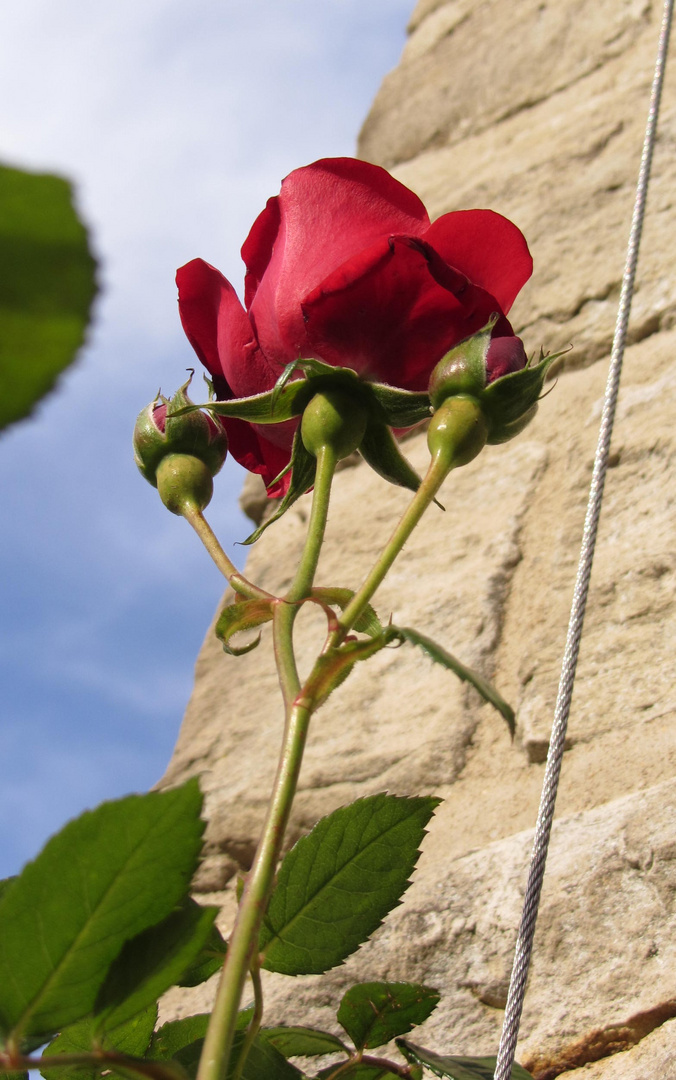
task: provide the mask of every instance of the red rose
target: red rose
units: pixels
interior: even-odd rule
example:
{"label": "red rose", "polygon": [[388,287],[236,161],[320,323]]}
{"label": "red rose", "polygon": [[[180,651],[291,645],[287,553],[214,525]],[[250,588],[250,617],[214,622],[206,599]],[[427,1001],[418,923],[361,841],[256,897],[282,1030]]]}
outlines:
{"label": "red rose", "polygon": [[[244,310],[232,286],[215,268],[197,258],[178,270],[179,308],[183,327],[199,358],[213,377],[216,394],[222,399],[252,395],[271,389],[289,362],[314,357],[335,366],[351,367],[366,378],[411,390],[425,390],[433,367],[449,349],[484,326],[493,312],[500,314],[492,338],[511,338],[500,351],[499,375],[508,356],[520,355],[506,314],[533,269],[525,238],[509,220],[487,209],[447,213],[432,224],[420,199],[381,168],[357,159],[325,159],[292,172],[255,222],[241,252],[246,266]],[[229,418],[225,420],[232,455],[250,471],[262,474],[267,486],[288,462],[296,421],[261,427]],[[268,490],[271,495],[282,494],[289,477]]]}

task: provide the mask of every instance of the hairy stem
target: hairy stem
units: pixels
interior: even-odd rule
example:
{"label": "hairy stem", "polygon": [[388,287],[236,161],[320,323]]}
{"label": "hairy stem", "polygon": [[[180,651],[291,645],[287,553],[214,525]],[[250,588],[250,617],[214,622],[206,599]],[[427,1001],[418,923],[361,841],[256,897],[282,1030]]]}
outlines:
{"label": "hairy stem", "polygon": [[437,453],[432,458],[426,475],[383,550],[363,584],[346,607],[339,619],[339,628],[330,636],[329,646],[335,647],[342,642],[365,609],[428,507],[433,501],[447,475],[453,467],[453,461],[447,454]]}
{"label": "hairy stem", "polygon": [[[320,450],[317,459],[317,471],[308,531],[299,566],[287,596],[274,604],[273,627],[276,660],[286,708],[286,719],[282,750],[262,836],[244,890],[231,936],[214,1007],[209,1024],[196,1080],[223,1080],[227,1070],[241,997],[248,970],[258,970],[260,963],[257,953],[259,931],[272,889],[299,776],[313,703],[307,699],[296,701],[300,689],[292,641],[293,625],[299,602],[310,594],[315,575],[327,520],[331,486],[336,464],[335,456],[329,450]],[[242,1069],[246,1055],[244,1048],[237,1067]]]}
{"label": "hairy stem", "polygon": [[183,515],[196,532],[215,564],[225,577],[232,588],[241,595],[249,599],[273,599],[272,595],[250,582],[240,573],[224,551],[216,536],[201,512],[187,504],[183,511]]}
{"label": "hairy stem", "polygon": [[247,1031],[233,1075],[232,1080],[240,1080],[248,1053],[260,1029],[263,1015],[263,997],[259,958],[254,956],[250,972],[254,993],[254,1012]]}
{"label": "hairy stem", "polygon": [[262,837],[245,886],[234,927],[228,943],[228,948],[215,1003],[210,1019],[196,1080],[221,1080],[226,1074],[240,1001],[247,973],[250,969],[257,946],[259,930],[272,888],[299,775],[311,712],[306,706],[295,705],[289,711],[282,751]]}

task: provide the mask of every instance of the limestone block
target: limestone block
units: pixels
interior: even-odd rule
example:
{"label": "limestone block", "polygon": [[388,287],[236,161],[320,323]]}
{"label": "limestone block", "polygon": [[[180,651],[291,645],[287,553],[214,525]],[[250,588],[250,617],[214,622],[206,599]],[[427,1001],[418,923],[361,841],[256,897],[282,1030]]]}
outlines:
{"label": "limestone block", "polygon": [[[433,217],[457,208],[489,207],[513,219],[524,231],[534,256],[535,274],[516,302],[512,320],[532,353],[542,346],[551,351],[574,346],[566,364],[586,365],[610,352],[657,41],[657,7],[648,23],[637,21],[643,28],[624,51],[607,59],[599,55],[585,76],[551,93],[541,90],[530,57],[521,64],[538,87],[537,99],[526,109],[508,111],[502,120],[422,151],[395,167],[396,176],[419,193]],[[671,194],[676,183],[676,159],[672,151],[676,136],[676,70],[672,64],[667,74],[630,335],[634,341],[674,324],[676,309],[676,277],[672,255],[673,211]],[[523,26],[523,48],[531,51],[538,40],[531,4],[498,5],[506,22],[513,19],[515,11],[532,21]],[[583,45],[584,24],[575,21],[568,5],[549,5],[546,9],[571,19],[565,35],[565,55]],[[370,139],[367,124],[360,145],[361,155],[382,164],[407,158],[387,156]],[[426,112],[402,84],[402,106],[411,110],[411,123],[417,132],[424,125]],[[445,4],[424,20],[409,42],[409,49],[430,23],[458,9]],[[388,124],[387,145],[392,146],[402,125],[395,109],[384,112]],[[438,97],[439,87],[435,69],[425,66],[425,86]],[[631,20],[640,8],[613,4],[617,16]],[[404,79],[410,65],[402,64],[395,77]],[[506,49],[492,70],[503,71]],[[465,86],[462,101],[472,94]],[[588,14],[598,6],[585,5]]]}
{"label": "limestone block", "polygon": [[398,67],[385,78],[361,133],[361,153],[387,166],[409,160],[432,147],[456,143],[581,81],[584,77],[631,47],[650,25],[651,6],[648,0],[599,0],[592,5],[583,0],[567,0],[566,4],[524,0],[509,5],[500,0],[485,0],[479,3],[453,2],[441,5],[425,5],[426,18],[414,19],[412,34]]}

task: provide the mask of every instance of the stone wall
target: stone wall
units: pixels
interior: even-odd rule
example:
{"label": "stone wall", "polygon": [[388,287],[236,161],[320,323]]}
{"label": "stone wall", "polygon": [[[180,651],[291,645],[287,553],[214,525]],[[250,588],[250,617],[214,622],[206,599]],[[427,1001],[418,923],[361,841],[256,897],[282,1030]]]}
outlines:
{"label": "stone wall", "polygon": [[[567,622],[632,207],[661,11],[646,0],[419,0],[400,64],[385,80],[361,134],[359,156],[387,166],[423,198],[432,215],[480,205],[506,214],[522,228],[533,251],[536,273],[511,312],[528,352],[572,347],[555,387],[524,434],[507,446],[487,448],[471,465],[450,477],[440,496],[447,513],[432,509],[376,598],[380,614],[426,631],[490,677],[517,708],[517,738],[512,746],[501,718],[448,675],[406,649],[380,655],[353,675],[315,719],[291,828],[293,840],[323,814],[357,796],[387,789],[398,794],[433,792],[445,799],[431,826],[419,871],[404,903],[359,955],[361,978],[419,978],[443,991],[442,1004],[420,1033],[420,1042],[447,1052],[491,1054],[497,1047]],[[542,1080],[561,1074],[574,1080],[676,1079],[676,696],[673,657],[676,638],[675,453],[676,379],[676,156],[676,64],[667,77],[620,403],[551,851],[518,1055]],[[226,658],[210,631],[197,663],[196,682],[166,784],[199,773],[207,794],[209,851],[197,888],[220,896],[231,913],[233,874],[251,858],[279,745],[280,715],[269,637],[253,655]],[[360,466],[340,472],[318,581],[353,586],[359,582],[408,497]],[[327,976],[294,980],[269,978],[270,1018],[330,1023],[338,995],[357,971],[351,961]],[[304,535],[308,502],[302,501],[251,550],[247,573],[277,592],[289,581]],[[212,987],[169,998],[174,1016],[204,1007]],[[308,654],[321,629],[316,616],[303,610],[298,637]],[[426,460],[423,434],[405,444],[418,469]]]}

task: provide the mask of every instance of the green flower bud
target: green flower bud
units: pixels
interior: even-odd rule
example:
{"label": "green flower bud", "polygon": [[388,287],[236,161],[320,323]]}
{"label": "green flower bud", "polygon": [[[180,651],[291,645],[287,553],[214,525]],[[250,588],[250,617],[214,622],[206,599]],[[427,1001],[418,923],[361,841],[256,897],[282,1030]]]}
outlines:
{"label": "green flower bud", "polygon": [[445,400],[436,411],[430,422],[427,439],[430,452],[433,459],[441,459],[449,469],[466,465],[476,457],[486,444],[488,436],[488,428],[484,414],[478,401],[472,397],[456,395]]}
{"label": "green flower bud", "polygon": [[537,365],[528,360],[521,339],[513,335],[493,337],[492,332],[498,317],[493,315],[484,328],[448,352],[434,368],[429,383],[429,394],[433,407],[438,410],[446,401],[458,396],[471,396],[482,410],[488,433],[486,442],[492,444],[508,441],[521,431],[535,415],[547,372],[552,363],[561,353],[541,357]]}
{"label": "green flower bud", "polygon": [[[227,453],[227,438],[224,426],[218,417],[214,417],[195,408],[187,394],[188,380],[170,400],[160,395],[140,412],[135,425],[133,439],[135,461],[143,476],[154,486],[158,486],[157,473],[160,464],[167,455],[182,454],[197,458],[203,463],[211,478],[221,469]],[[183,409],[191,410],[176,416]]]}
{"label": "green flower bud", "polygon": [[163,503],[172,513],[182,516],[191,511],[202,512],[210,502],[213,492],[213,479],[208,466],[200,459],[192,455],[171,453],[163,457],[156,471],[156,485]]}
{"label": "green flower bud", "polygon": [[358,449],[365,434],[369,416],[368,409],[357,397],[338,389],[329,389],[316,393],[304,409],[301,424],[301,437],[306,450],[316,458],[321,450],[328,449],[332,451],[336,460],[341,460]]}

